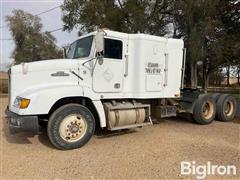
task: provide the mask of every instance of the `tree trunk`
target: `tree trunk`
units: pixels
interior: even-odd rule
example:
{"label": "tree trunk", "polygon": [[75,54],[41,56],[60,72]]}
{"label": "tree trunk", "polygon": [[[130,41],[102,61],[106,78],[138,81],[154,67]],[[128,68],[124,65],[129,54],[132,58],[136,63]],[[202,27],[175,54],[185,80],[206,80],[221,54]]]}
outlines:
{"label": "tree trunk", "polygon": [[230,65],[228,65],[227,68],[227,86],[231,85],[230,84]]}
{"label": "tree trunk", "polygon": [[197,75],[197,66],[196,62],[192,62],[191,65],[191,88],[197,88],[198,81],[196,80],[198,80]]}

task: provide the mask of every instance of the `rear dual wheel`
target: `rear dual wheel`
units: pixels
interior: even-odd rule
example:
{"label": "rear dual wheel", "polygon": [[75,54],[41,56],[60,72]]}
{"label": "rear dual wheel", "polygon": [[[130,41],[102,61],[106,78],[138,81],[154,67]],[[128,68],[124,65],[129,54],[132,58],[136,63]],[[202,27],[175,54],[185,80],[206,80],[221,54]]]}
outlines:
{"label": "rear dual wheel", "polygon": [[233,120],[236,114],[237,110],[237,103],[236,98],[233,97],[233,96],[226,94],[222,94],[217,101],[217,108],[216,119],[222,121],[228,122]]}
{"label": "rear dual wheel", "polygon": [[214,100],[211,96],[207,95],[201,95],[196,101],[196,102],[193,113],[194,120],[199,124],[204,125],[209,124],[214,120],[216,113],[216,104]]}
{"label": "rear dual wheel", "polygon": [[236,99],[232,96],[227,94],[222,94],[216,93],[218,94],[208,95],[209,94],[199,96],[199,97],[196,101],[196,102],[193,113],[194,120],[198,123],[202,125],[210,124],[216,117],[217,120],[224,121],[232,121],[234,118],[236,114],[237,108],[237,103]]}

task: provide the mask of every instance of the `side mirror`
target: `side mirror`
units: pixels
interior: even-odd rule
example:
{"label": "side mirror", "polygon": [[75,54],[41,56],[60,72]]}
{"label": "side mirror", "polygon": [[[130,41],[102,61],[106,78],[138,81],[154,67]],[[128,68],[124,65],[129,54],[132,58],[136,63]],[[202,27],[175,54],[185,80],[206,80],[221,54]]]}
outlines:
{"label": "side mirror", "polygon": [[100,53],[104,51],[104,32],[102,31],[97,31],[97,33],[95,37],[95,41],[96,51],[98,53]]}

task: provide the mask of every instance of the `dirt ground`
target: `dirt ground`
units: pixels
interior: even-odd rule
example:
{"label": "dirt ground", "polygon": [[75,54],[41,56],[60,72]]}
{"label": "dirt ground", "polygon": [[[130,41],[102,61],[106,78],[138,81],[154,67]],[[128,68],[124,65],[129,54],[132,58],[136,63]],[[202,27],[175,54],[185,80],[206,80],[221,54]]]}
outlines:
{"label": "dirt ground", "polygon": [[[1,108],[0,117],[1,133],[1,179],[169,179],[186,179],[191,178],[196,179],[196,176],[186,176],[180,175],[180,161],[196,161],[196,164],[205,164],[210,160],[212,164],[221,165],[235,165],[238,171],[236,176],[224,177],[224,179],[240,179],[240,157],[240,125],[239,121],[225,123],[216,121],[210,125],[202,126],[187,121],[183,119],[172,119],[162,120],[157,124],[139,129],[116,134],[109,134],[106,136],[94,136],[87,145],[79,149],[67,151],[56,150],[49,142],[46,131],[34,136],[30,134],[23,133],[14,135],[9,134],[3,112],[7,103],[7,98],[0,98]],[[211,180],[219,177],[210,176]]]}

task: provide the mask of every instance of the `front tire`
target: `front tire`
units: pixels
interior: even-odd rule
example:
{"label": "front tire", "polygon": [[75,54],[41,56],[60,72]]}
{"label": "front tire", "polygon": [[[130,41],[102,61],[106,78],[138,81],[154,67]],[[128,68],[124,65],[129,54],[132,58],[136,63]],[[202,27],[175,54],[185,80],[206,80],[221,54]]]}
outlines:
{"label": "front tire", "polygon": [[51,142],[56,148],[64,150],[71,149],[79,148],[86,144],[89,141],[93,134],[95,130],[95,121],[93,116],[91,112],[85,107],[81,105],[77,104],[66,104],[68,105],[64,105],[56,110],[51,116],[48,123],[48,129],[47,127],[48,136]]}

